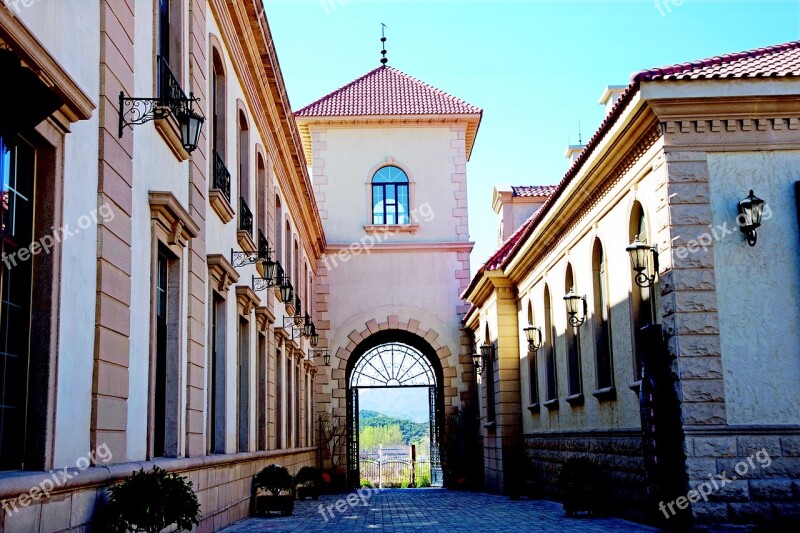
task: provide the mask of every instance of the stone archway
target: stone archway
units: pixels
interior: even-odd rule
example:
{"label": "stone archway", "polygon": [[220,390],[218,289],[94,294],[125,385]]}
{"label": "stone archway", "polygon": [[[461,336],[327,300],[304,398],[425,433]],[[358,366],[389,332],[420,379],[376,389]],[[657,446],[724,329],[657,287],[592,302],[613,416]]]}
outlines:
{"label": "stone archway", "polygon": [[347,437],[347,462],[348,484],[353,487],[360,484],[359,459],[359,393],[362,388],[416,387],[421,386],[428,388],[430,434],[430,448],[431,480],[434,484],[441,484],[441,469],[439,447],[443,439],[444,419],[444,378],[442,364],[436,350],[424,338],[400,329],[388,329],[377,331],[360,342],[353,350],[348,358],[345,373]]}

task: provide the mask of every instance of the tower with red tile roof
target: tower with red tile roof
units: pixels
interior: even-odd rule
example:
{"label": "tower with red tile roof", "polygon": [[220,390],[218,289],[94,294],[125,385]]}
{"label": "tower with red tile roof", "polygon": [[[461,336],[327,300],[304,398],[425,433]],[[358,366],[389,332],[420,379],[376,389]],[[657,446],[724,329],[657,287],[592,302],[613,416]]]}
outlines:
{"label": "tower with red tile roof", "polygon": [[[308,162],[312,164],[313,188],[327,237],[327,253],[317,265],[316,319],[331,352],[331,371],[317,387],[318,409],[353,418],[351,385],[354,363],[372,347],[403,343],[418,349],[433,366],[436,378],[432,443],[440,439],[444,416],[467,400],[474,375],[469,364],[473,347],[461,339],[460,318],[467,309],[458,296],[469,284],[471,243],[468,231],[466,166],[473,149],[483,110],[385,64],[294,113]],[[348,452],[351,469],[357,477],[357,442]]]}

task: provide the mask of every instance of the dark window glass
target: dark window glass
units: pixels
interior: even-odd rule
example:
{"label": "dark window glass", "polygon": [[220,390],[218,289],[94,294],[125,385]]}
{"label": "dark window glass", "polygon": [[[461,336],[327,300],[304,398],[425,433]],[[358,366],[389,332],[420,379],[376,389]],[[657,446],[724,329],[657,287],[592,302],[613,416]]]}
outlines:
{"label": "dark window glass", "polygon": [[166,419],[167,353],[168,327],[167,323],[168,313],[168,272],[169,260],[162,250],[159,250],[157,261],[156,286],[156,358],[155,395],[154,444],[154,457],[164,456],[165,451]]}
{"label": "dark window glass", "polygon": [[0,393],[0,469],[6,470],[23,468],[27,425],[27,405],[29,383],[32,276],[33,259],[22,261],[17,253],[31,244],[33,236],[34,214],[34,182],[35,150],[29,146],[0,136],[0,178],[2,182],[2,219],[0,226],[2,265],[0,272]]}
{"label": "dark window glass", "polygon": [[373,207],[373,224],[409,224],[409,184],[407,175],[399,168],[392,166],[388,166],[380,169],[374,176],[372,181]]}
{"label": "dark window glass", "polygon": [[608,291],[608,279],[606,261],[602,248],[598,242],[595,246],[593,261],[595,315],[595,334],[597,381],[598,390],[613,386],[612,346],[611,342],[610,309]]}

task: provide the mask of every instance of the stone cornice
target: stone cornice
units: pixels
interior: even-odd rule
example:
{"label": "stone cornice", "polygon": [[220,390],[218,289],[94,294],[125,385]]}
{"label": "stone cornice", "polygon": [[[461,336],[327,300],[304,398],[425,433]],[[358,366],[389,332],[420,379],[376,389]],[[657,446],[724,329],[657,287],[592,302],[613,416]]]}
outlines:
{"label": "stone cornice", "polygon": [[97,106],[67,72],[50,54],[42,44],[34,35],[14,14],[9,5],[7,9],[0,9],[0,42],[9,46],[20,58],[25,66],[35,72],[50,89],[59,96],[64,104],[61,109],[62,114],[70,122],[89,119]]}
{"label": "stone cornice", "polygon": [[149,191],[149,200],[151,212],[151,217],[155,223],[159,223],[169,235],[169,244],[182,246],[189,240],[198,236],[200,231],[199,227],[193,220],[177,199],[171,192],[159,191]]}
{"label": "stone cornice", "polygon": [[506,269],[506,273],[511,280],[517,282],[525,276],[530,268],[556,249],[564,239],[580,225],[584,223],[586,217],[639,161],[662,137],[660,126],[652,113],[644,110],[632,119],[625,132],[612,147],[604,147],[607,155],[587,169],[563,197],[559,205],[555,206],[539,224],[520,249]]}
{"label": "stone cornice", "polygon": [[275,318],[268,308],[263,306],[256,307],[255,313],[257,321],[262,332],[268,331],[270,325],[275,323]]}
{"label": "stone cornice", "polygon": [[239,281],[239,273],[234,269],[225,256],[218,254],[209,254],[207,257],[207,263],[210,275],[217,285],[218,292],[227,292],[230,285]]}
{"label": "stone cornice", "polygon": [[[475,242],[421,242],[377,243],[373,245],[361,245],[359,241],[357,245],[357,251],[362,254],[373,253],[412,252],[471,252],[474,247]],[[333,254],[343,251],[350,251],[354,244],[344,244],[334,243],[327,246],[326,253]],[[358,255],[355,250],[352,255]]]}
{"label": "stone cornice", "polygon": [[311,126],[332,127],[361,127],[365,125],[379,125],[383,127],[397,126],[406,128],[410,126],[425,127],[463,124],[465,129],[466,157],[469,161],[482,117],[480,114],[454,114],[450,115],[384,115],[350,116],[308,117],[295,117],[301,135],[306,158],[310,159],[312,153]]}
{"label": "stone cornice", "polygon": [[217,22],[236,75],[241,82],[247,104],[254,118],[255,125],[267,148],[267,152],[278,157],[272,160],[276,179],[284,195],[288,212],[293,214],[301,242],[313,264],[322,254],[326,246],[324,232],[316,205],[301,143],[293,119],[287,95],[276,57],[271,35],[260,0],[210,0],[210,12]]}
{"label": "stone cornice", "polygon": [[236,286],[236,292],[237,302],[242,308],[242,315],[249,315],[252,309],[260,305],[260,299],[250,287],[246,286]]}

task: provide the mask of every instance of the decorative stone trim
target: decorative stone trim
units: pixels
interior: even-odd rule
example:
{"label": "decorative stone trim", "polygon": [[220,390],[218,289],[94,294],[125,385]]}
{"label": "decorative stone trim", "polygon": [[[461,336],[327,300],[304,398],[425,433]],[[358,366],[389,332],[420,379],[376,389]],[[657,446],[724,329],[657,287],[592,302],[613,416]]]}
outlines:
{"label": "decorative stone trim", "polygon": [[185,161],[189,159],[191,155],[185,149],[181,138],[180,127],[176,119],[170,111],[165,118],[156,119],[154,122],[155,127],[158,132],[165,141],[175,157],[180,161]]}
{"label": "decorative stone trim", "polygon": [[535,252],[533,249],[525,260],[531,264],[538,264],[554,249],[558,248],[565,238],[577,228],[585,224],[584,220],[593,210],[598,205],[603,202],[606,196],[655,144],[663,136],[659,123],[654,123],[643,132],[639,141],[627,151],[625,155],[594,189],[590,195],[585,195],[582,203],[575,209],[573,217],[562,217],[567,223],[556,231],[550,239],[537,241]]}
{"label": "decorative stone trim", "polygon": [[239,278],[239,274],[222,254],[209,254],[207,257],[207,264],[212,280],[215,282],[218,292],[222,293],[227,292],[231,284],[238,282]]}
{"label": "decorative stone trim", "polygon": [[419,224],[393,224],[383,225],[369,224],[364,226],[364,230],[370,235],[375,234],[400,233],[406,233],[415,234],[419,228]]}
{"label": "decorative stone trim", "polygon": [[795,131],[800,129],[800,117],[776,117],[774,118],[737,118],[702,120],[693,119],[687,120],[676,120],[660,122],[661,131],[665,134],[692,133],[748,132],[757,131],[781,131],[785,130]]}
{"label": "decorative stone trim", "polygon": [[12,9],[0,10],[0,42],[8,45],[20,58],[23,64],[39,75],[50,89],[64,102],[60,112],[70,122],[89,119],[97,106],[81,88],[77,82],[64,70],[35,36],[13,13]]}
{"label": "decorative stone trim", "polygon": [[244,230],[237,230],[237,241],[241,250],[249,254],[251,254],[257,251],[256,245],[250,233]]}
{"label": "decorative stone trim", "polygon": [[236,287],[236,292],[237,302],[241,310],[241,314],[245,316],[249,315],[252,310],[260,305],[260,299],[250,287],[241,285]]}
{"label": "decorative stone trim", "polygon": [[210,205],[216,214],[217,214],[224,224],[226,224],[232,220],[235,214],[230,204],[223,194],[221,190],[217,189],[211,189],[209,192],[209,199]]}
{"label": "decorative stone trim", "polygon": [[270,325],[274,324],[275,320],[274,316],[268,308],[263,306],[258,306],[255,310],[256,319],[259,327],[262,332],[267,332]]}
{"label": "decorative stone trim", "polygon": [[169,244],[183,246],[191,239],[199,235],[200,229],[174,195],[170,192],[150,191],[149,200],[151,211],[151,217],[155,223],[159,224],[169,235]]}

